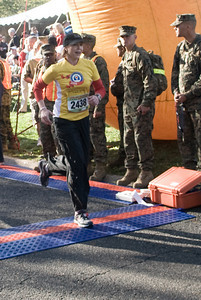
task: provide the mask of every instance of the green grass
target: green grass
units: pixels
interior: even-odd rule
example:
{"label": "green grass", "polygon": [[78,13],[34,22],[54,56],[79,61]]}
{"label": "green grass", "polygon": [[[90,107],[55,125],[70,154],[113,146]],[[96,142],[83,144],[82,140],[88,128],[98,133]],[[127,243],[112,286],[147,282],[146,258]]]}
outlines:
{"label": "green grass", "polygon": [[[25,159],[39,159],[42,154],[42,148],[37,146],[38,135],[37,134],[36,127],[33,127],[32,124],[31,111],[19,115],[17,130],[17,137],[19,141],[20,145],[19,151],[15,150],[9,151],[7,154],[14,157]],[[181,166],[181,162],[180,155],[178,150],[177,141],[173,141],[153,140],[153,143],[155,155],[155,162],[153,172],[155,176],[157,176],[173,166]],[[118,156],[119,138],[120,140],[119,131],[112,127],[106,125],[106,132],[108,151],[108,163],[114,161]],[[108,167],[108,173],[113,174],[119,175],[123,175],[125,171],[122,167],[117,167],[112,169]],[[13,127],[13,131],[15,134],[16,124],[16,112],[11,112],[11,122]],[[32,128],[26,129],[31,126]],[[12,107],[14,103],[13,101]]]}
{"label": "green grass", "polygon": [[[39,158],[42,153],[41,149],[42,148],[37,146],[38,135],[37,134],[36,127],[33,126],[33,124],[31,116],[31,112],[26,112],[28,113],[19,114],[18,116],[17,137],[18,141],[19,139],[20,148],[19,150],[15,150],[9,151],[8,155],[9,154],[12,154],[12,156],[24,159],[34,159]],[[15,135],[16,129],[16,116],[17,116],[16,112],[11,112],[11,123],[13,128],[13,132]]]}
{"label": "green grass", "polygon": [[[168,140],[153,140],[154,153],[155,159],[154,166],[153,170],[154,176],[157,176],[173,166],[181,166],[181,160],[176,140],[166,141]],[[110,162],[116,159],[118,155],[119,137],[119,131],[111,127],[107,126],[106,127],[106,134],[109,153],[108,154],[108,161]],[[124,174],[125,170],[122,170],[122,168],[113,168],[110,172],[110,173],[114,172],[116,174],[120,175]]]}
{"label": "green grass", "polygon": [[169,141],[157,140],[153,140],[153,141],[155,160],[153,172],[155,176],[157,176],[173,166],[181,166],[181,159],[177,144],[177,141]]}

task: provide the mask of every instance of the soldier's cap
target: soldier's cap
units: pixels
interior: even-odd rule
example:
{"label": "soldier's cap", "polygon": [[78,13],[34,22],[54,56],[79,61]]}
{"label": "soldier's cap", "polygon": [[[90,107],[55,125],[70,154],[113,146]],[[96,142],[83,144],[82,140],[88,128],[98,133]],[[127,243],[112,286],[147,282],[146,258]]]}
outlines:
{"label": "soldier's cap", "polygon": [[183,23],[184,22],[191,21],[196,22],[196,19],[194,14],[177,14],[176,16],[176,20],[171,24],[169,25],[174,27],[179,25]]}
{"label": "soldier's cap", "polygon": [[41,47],[42,55],[49,53],[55,53],[55,46],[48,44],[43,44]]}
{"label": "soldier's cap", "polygon": [[120,32],[119,36],[120,34],[120,37],[124,36],[128,36],[132,35],[136,33],[136,30],[137,28],[133,26],[129,26],[125,25],[126,26],[120,26],[119,28]]}
{"label": "soldier's cap", "polygon": [[82,33],[81,36],[83,40],[83,43],[94,43],[95,45],[96,41],[96,36],[95,36],[91,34]]}
{"label": "soldier's cap", "polygon": [[76,33],[71,33],[67,34],[64,38],[63,43],[64,48],[65,47],[69,45],[74,45],[78,43],[83,43],[83,40],[80,34]]}
{"label": "soldier's cap", "polygon": [[121,39],[119,38],[117,38],[117,44],[113,47],[118,48],[119,47],[123,47],[122,42],[121,44]]}

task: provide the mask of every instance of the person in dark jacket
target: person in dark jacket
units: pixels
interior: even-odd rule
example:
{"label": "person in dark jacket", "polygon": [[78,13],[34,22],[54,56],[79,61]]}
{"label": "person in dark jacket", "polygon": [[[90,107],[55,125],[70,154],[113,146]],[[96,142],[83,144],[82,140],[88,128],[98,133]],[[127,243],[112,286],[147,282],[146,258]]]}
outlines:
{"label": "person in dark jacket", "polygon": [[18,37],[14,28],[9,28],[8,33],[10,37],[11,38],[9,43],[8,46],[8,52],[9,52],[11,47],[16,46],[18,48],[20,45],[20,39],[19,35]]}

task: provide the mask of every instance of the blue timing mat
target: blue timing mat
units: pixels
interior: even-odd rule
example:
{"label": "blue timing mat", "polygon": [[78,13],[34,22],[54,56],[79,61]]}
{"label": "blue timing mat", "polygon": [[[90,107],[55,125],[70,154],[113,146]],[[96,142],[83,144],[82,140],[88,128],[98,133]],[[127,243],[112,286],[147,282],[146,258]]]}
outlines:
{"label": "blue timing mat", "polygon": [[91,228],[80,228],[75,224],[73,222],[73,217],[53,220],[16,227],[0,230],[0,258],[1,260],[34,252],[63,246],[87,241],[108,236],[154,227],[170,223],[194,218],[195,217],[177,209],[172,209],[159,205],[151,207],[140,205],[131,205],[111,210],[103,211],[90,214],[90,218],[94,221],[94,226]]}
{"label": "blue timing mat", "polygon": [[[97,182],[90,182],[90,190],[89,197],[93,197],[107,200],[114,201],[126,204],[130,203],[128,201],[118,200],[117,200],[115,196],[117,192],[127,190],[133,190],[132,188],[126,187],[116,186],[116,185]],[[12,166],[1,166],[0,169],[0,177],[1,177],[24,182],[33,184],[40,185],[39,175],[37,172],[30,170]],[[48,188],[52,188],[61,190],[68,191],[66,180],[64,177],[60,176],[52,176],[49,180]]]}

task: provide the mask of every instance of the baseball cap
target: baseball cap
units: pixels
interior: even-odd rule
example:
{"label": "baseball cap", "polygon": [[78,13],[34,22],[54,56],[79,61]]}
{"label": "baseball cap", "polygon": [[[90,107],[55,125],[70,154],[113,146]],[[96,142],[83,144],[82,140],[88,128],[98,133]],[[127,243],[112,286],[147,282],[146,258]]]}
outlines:
{"label": "baseball cap", "polygon": [[83,42],[83,40],[81,36],[82,35],[80,35],[76,33],[70,33],[68,34],[64,37],[63,44],[64,47],[70,45],[74,45],[78,43]]}

